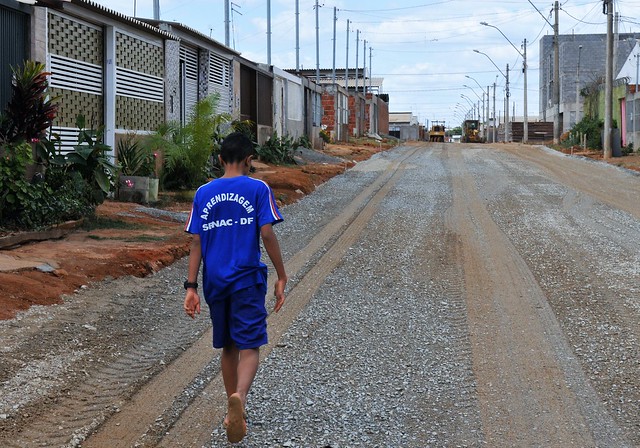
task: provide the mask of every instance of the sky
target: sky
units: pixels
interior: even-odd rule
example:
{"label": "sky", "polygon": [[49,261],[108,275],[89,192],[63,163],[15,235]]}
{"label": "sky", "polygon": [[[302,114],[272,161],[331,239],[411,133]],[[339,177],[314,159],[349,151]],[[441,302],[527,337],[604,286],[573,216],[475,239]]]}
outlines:
{"label": "sky", "polygon": [[[489,85],[496,83],[496,115],[504,116],[504,95],[506,64],[510,66],[510,114],[515,101],[516,117],[522,117],[524,109],[523,40],[527,41],[528,116],[531,121],[539,117],[539,58],[540,38],[553,34],[553,0],[501,0],[497,1],[455,0],[318,0],[320,68],[332,69],[333,65],[333,14],[337,7],[335,66],[342,74],[347,61],[347,21],[349,21],[348,53],[349,67],[355,67],[357,33],[360,38],[358,46],[358,66],[363,67],[363,39],[367,41],[366,64],[374,77],[384,77],[381,93],[389,94],[389,106],[391,112],[412,112],[425,127],[433,121],[445,121],[447,126],[459,125],[469,111],[472,103],[478,103]],[[230,46],[251,61],[267,63],[267,0],[233,0],[232,5]],[[225,43],[224,0],[160,0],[160,20],[180,22],[220,42]],[[271,64],[283,69],[296,68],[296,0],[271,0]],[[561,0],[559,22],[560,34],[607,33],[602,0]],[[300,44],[300,68],[316,69],[316,0],[299,0]],[[614,0],[614,10],[620,14],[619,33],[640,32],[640,0]],[[99,4],[131,16],[153,18],[153,0],[97,0]],[[494,27],[484,26],[480,22],[486,22]]]}

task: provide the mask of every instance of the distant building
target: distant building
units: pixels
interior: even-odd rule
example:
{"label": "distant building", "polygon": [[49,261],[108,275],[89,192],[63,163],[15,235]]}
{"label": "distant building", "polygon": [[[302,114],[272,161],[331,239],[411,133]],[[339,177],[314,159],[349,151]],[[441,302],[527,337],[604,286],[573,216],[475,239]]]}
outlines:
{"label": "distant building", "polygon": [[[584,115],[584,98],[578,93],[588,85],[601,82],[604,78],[606,57],[606,34],[587,34],[583,35],[559,35],[560,106],[559,104],[561,133],[569,131]],[[540,42],[539,83],[539,116],[542,121],[553,122],[556,112],[553,96],[554,92],[554,58],[553,35],[545,35]],[[617,45],[614,45],[616,54],[613,71],[615,76],[628,60],[640,34],[634,33],[625,33],[617,35]]]}
{"label": "distant building", "polygon": [[303,69],[299,70],[289,69],[287,71],[309,79],[323,86],[323,92],[322,105],[324,113],[322,123],[336,141],[345,141],[351,136],[359,137],[368,134],[388,134],[388,108],[389,96],[381,93],[384,78],[370,77],[369,72],[359,68],[357,78],[355,68],[346,69],[336,69],[335,84],[334,86],[333,69],[322,69],[317,72],[313,69]]}
{"label": "distant building", "polygon": [[420,125],[417,117],[410,112],[389,112],[389,133],[390,135],[403,140],[420,140]]}

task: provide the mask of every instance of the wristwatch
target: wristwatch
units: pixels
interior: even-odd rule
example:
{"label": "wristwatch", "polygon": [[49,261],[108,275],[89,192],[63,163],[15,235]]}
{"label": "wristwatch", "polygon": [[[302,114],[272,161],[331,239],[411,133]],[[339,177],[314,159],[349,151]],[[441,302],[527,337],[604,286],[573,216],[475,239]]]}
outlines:
{"label": "wristwatch", "polygon": [[198,283],[197,282],[193,282],[185,281],[184,284],[184,288],[185,290],[191,288],[196,289],[196,291],[198,287]]}

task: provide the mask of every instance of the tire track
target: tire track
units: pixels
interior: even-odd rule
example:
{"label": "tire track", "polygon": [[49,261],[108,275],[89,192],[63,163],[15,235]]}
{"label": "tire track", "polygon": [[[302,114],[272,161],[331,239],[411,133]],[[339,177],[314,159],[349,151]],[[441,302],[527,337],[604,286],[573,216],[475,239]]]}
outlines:
{"label": "tire track", "polygon": [[637,176],[633,175],[618,177],[615,185],[611,184],[609,174],[615,167],[605,164],[593,163],[586,160],[576,162],[576,158],[558,155],[551,155],[536,147],[506,145],[503,150],[533,165],[540,167],[558,183],[588,194],[599,201],[626,212],[640,219],[640,209],[637,205],[637,199],[640,195],[640,184]]}
{"label": "tire track", "polygon": [[476,377],[484,433],[487,443],[493,446],[627,446],[626,442],[612,418],[607,414],[574,358],[557,321],[533,275],[508,239],[493,221],[479,197],[475,183],[464,166],[461,153],[457,152],[450,158],[453,175],[454,202],[448,218],[448,226],[460,235],[463,252],[460,256],[464,263],[465,289],[473,354],[473,366]]}

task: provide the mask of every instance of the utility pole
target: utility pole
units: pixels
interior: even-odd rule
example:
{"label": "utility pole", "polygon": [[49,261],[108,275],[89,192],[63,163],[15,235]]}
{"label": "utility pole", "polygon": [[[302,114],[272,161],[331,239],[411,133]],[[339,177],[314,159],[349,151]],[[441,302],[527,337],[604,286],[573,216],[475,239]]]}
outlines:
{"label": "utility pole", "polygon": [[358,79],[359,75],[358,62],[359,57],[358,53],[359,49],[359,30],[357,30],[356,35],[356,53],[355,58],[356,62],[355,73],[355,88],[356,96],[357,98],[358,86]]}
{"label": "utility pole", "polygon": [[153,10],[154,20],[160,20],[160,4],[159,0],[154,0],[153,3]]}
{"label": "utility pole", "polygon": [[523,128],[523,134],[522,143],[528,143],[528,119],[527,88],[527,41],[525,37],[523,45],[523,62],[524,84],[524,105]]}
{"label": "utility pole", "polygon": [[318,0],[315,0],[315,8],[316,30],[316,85],[319,85],[320,72],[319,71],[319,9]]}
{"label": "utility pole", "polygon": [[363,83],[362,81],[363,87],[363,94],[367,95],[366,94],[366,45],[366,40],[367,39],[363,40]]}
{"label": "utility pole", "polygon": [[[634,93],[633,98],[633,114],[632,118],[633,130],[633,145],[635,150],[637,151],[638,145],[637,146],[636,129],[637,112],[636,108],[637,100],[636,100],[638,92],[638,80],[640,69],[640,54],[635,54],[634,56],[636,60],[636,80]],[[638,46],[637,40],[635,48],[639,47]]]}
{"label": "utility pole", "polygon": [[505,142],[510,142],[510,133],[509,110],[509,99],[510,95],[509,88],[509,63],[506,66],[506,87],[505,94],[506,98],[505,117]]}
{"label": "utility pole", "polygon": [[[485,122],[485,106],[484,108],[485,103],[484,96],[484,92],[482,92],[482,110],[481,108],[482,114],[482,124],[483,126]],[[480,100],[478,104],[480,108]],[[482,131],[482,125],[481,127],[480,131]],[[484,138],[484,132],[482,132],[483,136]]]}
{"label": "utility pole", "polygon": [[345,88],[348,93],[348,82],[349,76],[348,78],[349,70],[349,42],[350,32],[349,21],[347,18],[347,25],[346,46],[346,54],[345,75]]}
{"label": "utility pole", "polygon": [[370,45],[369,50],[369,75],[370,73],[369,80],[369,88],[370,94],[372,91],[372,48]]}
{"label": "utility pole", "polygon": [[494,142],[495,144],[497,135],[496,134],[496,103],[495,105],[496,97],[496,84],[494,81],[493,86],[493,144]]}
{"label": "utility pole", "polygon": [[271,0],[267,0],[267,65],[271,66]]}
{"label": "utility pole", "polygon": [[486,95],[487,100],[486,107],[487,105],[486,112],[485,131],[484,136],[486,142],[488,139],[489,131],[490,111],[490,86],[487,86],[487,90]]}
{"label": "utility pole", "polygon": [[334,5],[333,12],[333,55],[332,78],[332,83],[335,89],[336,79],[336,31],[337,13],[337,9]]}
{"label": "utility pole", "polygon": [[[319,68],[319,9],[318,0],[316,0],[315,3],[316,34],[316,87],[319,86],[320,71]],[[318,102],[317,93],[314,88],[313,97],[313,119],[312,121],[315,126],[321,126],[321,120],[317,120],[320,114],[318,112],[319,106]]]}
{"label": "utility pole", "polygon": [[225,0],[225,8],[224,12],[225,26],[225,44],[228,48],[230,45],[230,0]]}
{"label": "utility pole", "polygon": [[300,38],[299,40],[300,35],[299,31],[299,0],[296,0],[295,6],[296,10],[296,65],[296,72],[299,72],[300,70],[299,58],[300,54],[300,48],[299,44]]}
{"label": "utility pole", "polygon": [[580,67],[581,57],[582,45],[579,45],[578,52],[578,58],[576,76],[576,123],[580,122],[580,94],[579,96],[580,88]]}
{"label": "utility pole", "polygon": [[604,10],[607,15],[607,30],[606,53],[605,90],[605,112],[603,152],[603,159],[609,159],[612,155],[612,135],[613,121],[612,117],[613,101],[612,102],[613,94],[613,0],[604,0]]}
{"label": "utility pole", "polygon": [[554,144],[559,144],[561,132],[560,125],[560,86],[559,63],[559,2],[556,0],[554,4],[555,19],[554,26],[554,99],[555,103],[554,126],[554,135],[553,140]]}
{"label": "utility pole", "polygon": [[615,77],[618,73],[617,61],[618,59],[619,32],[618,28],[619,26],[619,14],[616,10],[614,13],[613,32],[614,39],[613,44],[613,76]]}
{"label": "utility pole", "polygon": [[332,86],[334,98],[334,135],[336,140],[340,140],[341,134],[339,127],[338,94],[337,90],[336,77],[336,37],[337,15],[337,9],[334,5],[333,12],[333,54],[332,77]]}

